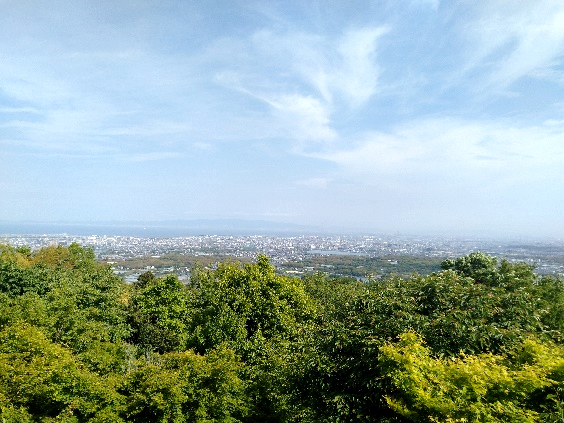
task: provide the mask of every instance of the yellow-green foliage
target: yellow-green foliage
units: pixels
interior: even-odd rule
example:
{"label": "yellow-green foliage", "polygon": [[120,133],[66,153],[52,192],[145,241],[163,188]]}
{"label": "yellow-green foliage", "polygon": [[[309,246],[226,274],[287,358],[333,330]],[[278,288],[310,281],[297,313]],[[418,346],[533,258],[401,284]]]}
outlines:
{"label": "yellow-green foliage", "polygon": [[86,265],[93,265],[95,261],[95,256],[92,250],[80,247],[78,244],[74,243],[68,247],[60,246],[53,246],[42,248],[32,255],[32,259],[33,263],[37,263],[53,267],[68,269],[76,268]]}
{"label": "yellow-green foliage", "polygon": [[6,327],[0,333],[0,421],[42,421],[46,422],[55,421],[73,422],[84,421],[122,421],[118,415],[122,398],[114,389],[113,379],[102,377],[83,368],[81,364],[69,350],[48,340],[39,329],[24,323]]}
{"label": "yellow-green foliage", "polygon": [[12,262],[21,268],[26,268],[32,265],[33,261],[30,256],[32,251],[26,247],[21,247],[17,249],[8,245],[0,244],[0,261],[5,262]]}
{"label": "yellow-green foliage", "polygon": [[221,347],[203,356],[190,351],[168,353],[158,357],[158,362],[146,363],[128,375],[122,390],[128,397],[126,412],[126,420],[132,422],[161,422],[182,423],[191,422],[196,423],[213,422],[236,423],[246,413],[246,406],[243,393],[245,386],[238,374],[241,363],[237,361],[233,352]]}
{"label": "yellow-green foliage", "polygon": [[525,341],[521,347],[506,356],[482,354],[476,356],[463,354],[455,358],[432,357],[429,350],[418,335],[412,332],[401,334],[400,342],[387,344],[380,348],[380,364],[384,373],[391,379],[393,388],[386,398],[389,405],[397,412],[411,421],[418,422],[540,422],[555,417],[561,404],[555,401],[564,381],[564,348],[531,340]]}

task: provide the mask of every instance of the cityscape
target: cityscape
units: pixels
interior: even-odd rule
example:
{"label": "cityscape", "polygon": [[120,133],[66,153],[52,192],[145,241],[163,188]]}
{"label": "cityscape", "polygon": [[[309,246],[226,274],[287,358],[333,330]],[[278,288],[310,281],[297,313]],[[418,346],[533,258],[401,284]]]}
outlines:
{"label": "cityscape", "polygon": [[[15,246],[27,246],[34,250],[48,246],[67,246],[73,243],[92,248],[98,260],[109,264],[128,281],[134,281],[141,271],[151,270],[157,274],[176,273],[182,279],[189,279],[190,265],[175,266],[171,260],[165,262],[158,259],[175,256],[178,264],[178,257],[190,257],[202,263],[224,259],[238,260],[244,262],[254,261],[259,253],[268,256],[276,268],[286,273],[300,274],[309,271],[325,270],[333,266],[329,264],[312,265],[307,261],[317,257],[324,257],[329,260],[341,257],[351,257],[359,259],[387,258],[386,264],[393,265],[409,258],[427,258],[437,265],[442,259],[463,256],[475,251],[479,251],[514,262],[523,261],[533,265],[538,274],[564,274],[564,241],[537,241],[525,240],[501,241],[465,238],[358,235],[318,235],[281,236],[263,235],[205,235],[174,237],[146,237],[99,235],[75,235],[65,233],[61,234],[0,234],[0,243]],[[153,262],[141,261],[134,259],[149,259]]]}

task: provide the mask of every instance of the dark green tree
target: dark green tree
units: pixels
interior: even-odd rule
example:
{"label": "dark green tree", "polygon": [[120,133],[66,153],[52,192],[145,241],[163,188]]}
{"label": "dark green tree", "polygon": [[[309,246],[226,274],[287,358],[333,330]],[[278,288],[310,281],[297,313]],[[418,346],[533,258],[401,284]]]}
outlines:
{"label": "dark green tree", "polygon": [[156,279],[155,275],[150,271],[146,271],[138,276],[137,281],[137,288],[143,289],[144,288],[153,283]]}
{"label": "dark green tree", "polygon": [[133,342],[146,351],[168,352],[173,351],[181,351],[185,349],[189,334],[187,324],[187,302],[188,298],[184,287],[175,275],[170,275],[163,278],[152,280],[132,298],[131,323],[134,330]]}

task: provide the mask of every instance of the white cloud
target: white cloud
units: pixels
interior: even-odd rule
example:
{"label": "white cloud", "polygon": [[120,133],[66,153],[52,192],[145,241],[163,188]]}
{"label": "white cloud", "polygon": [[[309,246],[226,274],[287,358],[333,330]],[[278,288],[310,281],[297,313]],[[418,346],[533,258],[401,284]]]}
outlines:
{"label": "white cloud", "polygon": [[551,67],[547,67],[539,69],[535,69],[535,70],[531,72],[531,76],[535,78],[557,84],[564,88],[564,73],[562,65],[558,66],[558,63],[556,63]]}
{"label": "white cloud", "polygon": [[188,123],[183,123],[175,121],[159,120],[153,120],[155,121],[141,122],[136,122],[126,126],[104,129],[100,130],[100,134],[103,136],[134,136],[139,137],[164,136],[176,134],[185,134],[190,132],[192,125]]}
{"label": "white cloud", "polygon": [[[379,69],[376,59],[377,40],[388,30],[383,27],[368,27],[348,30],[336,37],[323,36],[318,34],[299,32],[280,33],[269,30],[257,30],[245,45],[245,40],[223,40],[212,49],[215,53],[224,52],[228,45],[238,45],[237,62],[227,61],[223,70],[215,73],[214,80],[221,85],[241,93],[268,106],[270,115],[270,127],[275,129],[274,133],[267,131],[265,137],[284,137],[292,141],[308,142],[332,141],[339,137],[331,116],[344,106],[357,108],[365,104],[378,90]],[[335,103],[337,97],[345,101]]]}
{"label": "white cloud", "polygon": [[439,7],[440,3],[440,0],[412,0],[412,4],[416,6],[422,5],[420,6],[430,7],[434,10],[436,11]]}
{"label": "white cloud", "polygon": [[[48,158],[57,157],[57,169],[69,172],[78,167],[98,179],[119,180],[137,187],[154,183],[154,191],[167,195],[157,182],[131,180],[130,169],[147,167],[134,162],[152,161],[169,184],[195,177],[193,184],[178,184],[172,204],[183,194],[204,213],[213,213],[210,191],[224,204],[226,194],[233,202],[226,214],[240,210],[261,214],[260,203],[300,214],[309,206],[312,220],[318,220],[321,210],[348,222],[364,215],[367,223],[378,217],[392,221],[427,207],[420,219],[434,220],[456,200],[455,219],[462,210],[470,222],[477,211],[486,217],[497,203],[501,220],[520,203],[521,184],[526,184],[530,196],[543,187],[538,203],[552,202],[551,213],[558,217],[561,201],[556,182],[562,179],[563,145],[562,105],[564,37],[563,0],[458,0],[450,3],[431,0],[339,2],[326,9],[305,1],[297,5],[238,2],[220,10],[208,2],[141,2],[113,2],[118,5],[103,9],[88,2],[52,2],[49,6],[26,0],[9,2],[8,13],[0,14],[0,150],[5,158],[2,169],[7,178],[18,173],[31,174],[29,186],[41,192],[51,192],[40,176],[52,170]],[[224,182],[233,181],[250,193],[265,193],[248,199]],[[192,153],[199,157],[187,168],[182,160],[166,162]],[[530,87],[518,83],[528,77],[536,78]],[[237,141],[226,149],[219,143]],[[255,13],[262,8],[273,13]],[[108,170],[101,175],[100,163]]]}
{"label": "white cloud", "polygon": [[412,122],[387,133],[369,133],[361,135],[353,147],[316,153],[312,155],[341,165],[345,174],[369,184],[371,180],[378,184],[380,176],[389,181],[415,174],[419,180],[443,178],[445,183],[456,181],[465,184],[474,184],[491,182],[497,184],[516,184],[520,181],[549,180],[557,174],[564,159],[564,132],[545,127],[519,127],[508,124],[447,119],[431,119]]}
{"label": "white cloud", "polygon": [[339,40],[337,48],[342,60],[341,66],[337,68],[331,76],[332,83],[345,97],[353,106],[359,106],[365,103],[376,93],[379,70],[376,60],[376,44],[378,39],[389,30],[381,26],[380,28],[367,28],[356,30],[350,30]]}
{"label": "white cloud", "polygon": [[274,109],[275,116],[281,131],[287,132],[293,139],[304,141],[330,141],[336,139],[337,133],[330,126],[329,112],[326,105],[319,100],[309,96],[295,95],[284,95],[270,103]]}
{"label": "white cloud", "polygon": [[532,76],[541,69],[551,67],[555,61],[561,61],[564,54],[564,3],[558,0],[514,1],[484,1],[475,2],[471,7],[476,17],[470,20],[464,28],[472,37],[472,53],[469,57],[467,69],[489,68],[490,75],[482,88],[486,91],[493,89],[497,91],[503,90],[519,79],[527,75]]}
{"label": "white cloud", "polygon": [[37,108],[29,107],[4,107],[0,108],[0,113],[4,113],[9,114],[7,113],[14,114],[21,113],[40,114],[40,112]]}
{"label": "white cloud", "polygon": [[202,151],[212,151],[215,149],[214,148],[213,144],[205,142],[195,142],[191,144],[195,148]]}
{"label": "white cloud", "polygon": [[564,126],[564,119],[558,119],[560,120],[554,119],[548,119],[544,121],[543,124],[547,126]]}
{"label": "white cloud", "polygon": [[294,93],[279,93],[277,89],[273,87],[253,90],[245,85],[256,85],[249,81],[244,81],[243,76],[230,72],[221,72],[215,75],[215,79],[218,83],[244,94],[259,103],[267,106],[266,113],[258,118],[262,121],[250,126],[260,133],[259,137],[268,138],[283,138],[293,141],[308,142],[322,142],[334,140],[337,136],[336,131],[331,127],[330,114],[330,106],[325,102],[313,96]]}
{"label": "white cloud", "polygon": [[[345,30],[340,36],[324,36],[312,33],[294,32],[281,34],[265,30],[257,31],[252,38],[253,46],[269,65],[273,67],[282,78],[298,78],[317,92],[325,102],[332,103],[336,94],[341,95],[352,107],[360,106],[370,99],[377,91],[379,68],[376,58],[377,41],[389,30],[385,27],[363,27]],[[287,74],[290,69],[293,74]]]}

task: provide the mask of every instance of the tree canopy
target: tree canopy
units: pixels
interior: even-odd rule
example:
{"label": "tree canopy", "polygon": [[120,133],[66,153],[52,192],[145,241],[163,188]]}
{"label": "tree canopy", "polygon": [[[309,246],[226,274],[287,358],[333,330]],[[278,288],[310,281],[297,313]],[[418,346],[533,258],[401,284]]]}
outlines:
{"label": "tree canopy", "polygon": [[185,285],[174,274],[158,278],[149,272],[141,275],[137,283],[126,284],[106,265],[97,262],[93,251],[75,244],[68,247],[49,247],[34,251],[24,247],[0,246],[0,419],[4,422],[440,422],[564,422],[564,281],[561,277],[537,275],[529,264],[508,262],[479,252],[444,261],[439,272],[365,282],[317,274],[296,278],[279,275],[266,256],[259,255],[255,263],[224,262],[213,269],[193,269],[191,281]]}

